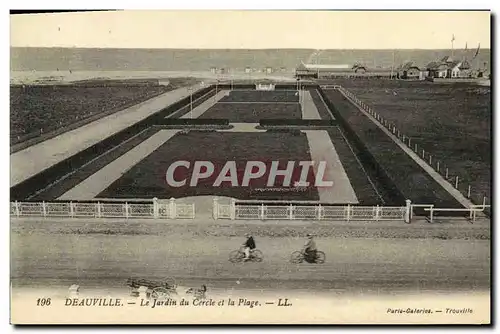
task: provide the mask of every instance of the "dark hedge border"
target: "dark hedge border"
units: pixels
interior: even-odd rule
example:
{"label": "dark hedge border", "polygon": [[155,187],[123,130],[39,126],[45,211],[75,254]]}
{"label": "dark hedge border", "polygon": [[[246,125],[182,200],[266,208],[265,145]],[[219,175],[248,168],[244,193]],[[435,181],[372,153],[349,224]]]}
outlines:
{"label": "dark hedge border", "polygon": [[[121,144],[112,151],[104,155],[88,165],[75,171],[74,174],[52,186],[30,199],[30,201],[45,201],[58,202],[58,198],[71,189],[110,163],[122,156],[159,131],[161,129],[152,126],[127,142]],[[71,200],[74,202],[79,202],[84,203],[88,201],[77,201]]]}
{"label": "dark hedge border", "polygon": [[[11,201],[17,200],[19,201],[24,200],[34,193],[38,190],[44,188],[59,179],[60,177],[69,173],[73,170],[79,168],[86,163],[102,154],[117,145],[155,124],[158,120],[162,119],[184,107],[190,103],[190,97],[188,96],[134,124],[74,155],[50,167],[28,179],[10,188],[10,193]],[[209,86],[199,90],[193,94],[193,99],[199,98],[212,90],[214,86]]]}
{"label": "dark hedge border", "polygon": [[[319,90],[328,106],[338,120],[343,126],[352,141],[365,152],[363,161],[373,165],[377,170],[381,178],[392,191],[394,202],[387,204],[404,205],[404,199],[410,199],[413,203],[432,204],[436,207],[455,208],[463,208],[463,206],[435,181],[373,122],[359,110],[338,91],[331,91],[326,92]],[[416,214],[428,214],[421,210],[417,210]]]}

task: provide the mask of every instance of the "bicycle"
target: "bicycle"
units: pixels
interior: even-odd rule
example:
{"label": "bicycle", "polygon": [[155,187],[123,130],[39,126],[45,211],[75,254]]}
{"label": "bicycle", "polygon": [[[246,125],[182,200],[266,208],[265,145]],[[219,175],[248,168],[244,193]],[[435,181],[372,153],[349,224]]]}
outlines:
{"label": "bicycle", "polygon": [[[241,249],[233,251],[229,254],[229,261],[233,263],[243,262],[245,257],[245,252]],[[250,253],[248,261],[258,262],[262,262],[263,258],[263,254],[260,250],[256,249],[252,250],[250,250]]]}
{"label": "bicycle", "polygon": [[291,260],[290,258],[291,263],[295,263],[295,264],[304,262],[305,261],[309,263],[315,263],[322,264],[324,263],[326,258],[325,253],[321,251],[317,251],[315,259],[312,259],[306,255],[303,251],[296,251],[291,254]]}

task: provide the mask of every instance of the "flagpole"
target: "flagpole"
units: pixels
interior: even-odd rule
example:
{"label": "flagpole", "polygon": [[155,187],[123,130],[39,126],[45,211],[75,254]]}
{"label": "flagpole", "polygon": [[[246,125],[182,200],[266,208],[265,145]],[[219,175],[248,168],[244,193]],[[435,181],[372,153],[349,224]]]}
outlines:
{"label": "flagpole", "polygon": [[451,40],[452,53],[451,51],[451,57],[453,60],[454,54],[454,42],[455,38],[454,33]]}
{"label": "flagpole", "polygon": [[393,59],[391,67],[391,74],[390,78],[392,81],[393,77],[394,66],[395,60],[395,50],[393,50]]}

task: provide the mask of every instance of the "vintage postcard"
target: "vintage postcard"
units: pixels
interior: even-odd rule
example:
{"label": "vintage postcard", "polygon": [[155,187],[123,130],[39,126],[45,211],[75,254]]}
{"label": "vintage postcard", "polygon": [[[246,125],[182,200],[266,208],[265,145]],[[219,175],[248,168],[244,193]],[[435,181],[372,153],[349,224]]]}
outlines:
{"label": "vintage postcard", "polygon": [[10,143],[10,305],[13,324],[491,324],[491,223],[492,183],[491,12],[480,11],[124,11],[30,14],[11,14]]}

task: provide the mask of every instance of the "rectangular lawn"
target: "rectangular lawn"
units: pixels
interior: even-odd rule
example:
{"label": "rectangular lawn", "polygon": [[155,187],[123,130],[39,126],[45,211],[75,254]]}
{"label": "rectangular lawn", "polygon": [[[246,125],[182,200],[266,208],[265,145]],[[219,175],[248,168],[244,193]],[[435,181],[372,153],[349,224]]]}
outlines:
{"label": "rectangular lawn", "polygon": [[[308,188],[293,188],[294,182],[299,180],[301,171],[298,162],[311,160],[309,152],[308,142],[305,134],[275,133],[270,132],[260,133],[198,132],[193,131],[187,134],[177,134],[155,151],[132,168],[110,186],[97,196],[101,198],[151,198],[156,197],[161,199],[203,195],[227,196],[240,199],[299,200],[319,200],[318,192],[314,186],[314,173],[310,170],[307,179],[312,184]],[[279,161],[279,169],[285,169],[287,161],[296,161],[290,188],[283,186],[283,176],[277,176],[275,186],[267,187],[269,169],[272,161]],[[189,185],[193,171],[192,167],[195,161],[210,161],[216,166],[213,176],[200,180],[193,188]],[[267,167],[267,172],[261,177],[250,181],[249,186],[241,186],[244,171],[247,161],[263,161]],[[219,186],[213,185],[219,173],[227,161],[235,161],[237,167],[238,187],[231,186],[231,182],[224,182]],[[166,172],[171,164],[180,160],[191,162],[190,168],[179,167],[174,174],[174,179],[178,181],[186,179],[186,185],[179,187],[168,185],[166,181]]]}
{"label": "rectangular lawn", "polygon": [[468,83],[451,83],[443,84],[439,83],[379,80],[336,80],[335,83],[340,84],[356,95],[386,119],[394,124],[407,136],[411,136],[411,142],[433,156],[433,166],[439,161],[441,171],[449,168],[450,179],[454,184],[454,177],[459,176],[459,188],[463,194],[467,194],[468,186],[471,185],[471,198],[477,203],[481,203],[484,196],[491,198],[491,125],[492,113],[491,88]]}
{"label": "rectangular lawn", "polygon": [[200,116],[200,118],[215,119],[228,119],[232,123],[259,123],[259,120],[264,119],[302,119],[302,114],[301,107],[299,103],[282,104],[270,103],[217,103]]}

